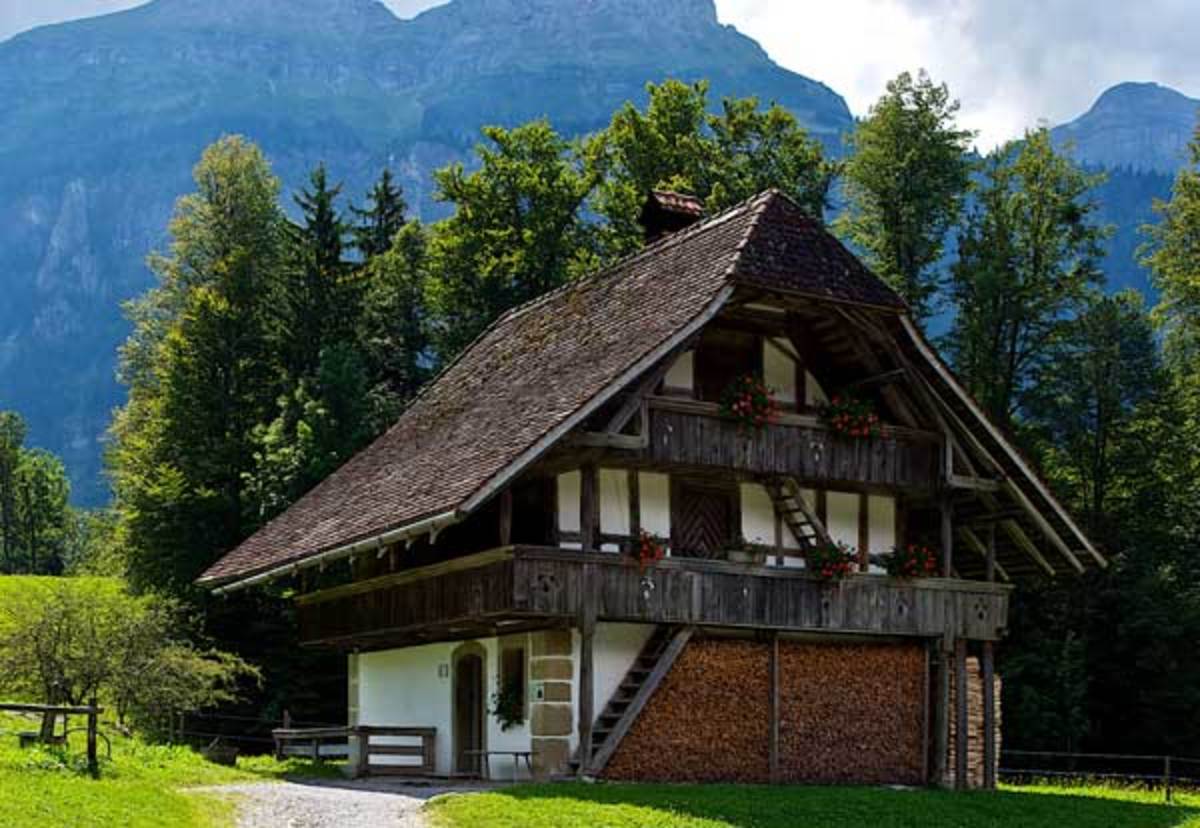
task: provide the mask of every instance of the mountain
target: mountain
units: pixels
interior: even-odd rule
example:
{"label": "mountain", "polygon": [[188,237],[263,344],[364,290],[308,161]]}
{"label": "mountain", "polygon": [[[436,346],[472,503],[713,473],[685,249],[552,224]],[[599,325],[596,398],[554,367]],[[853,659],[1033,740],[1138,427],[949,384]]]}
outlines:
{"label": "mountain", "polygon": [[1196,128],[1200,101],[1155,83],[1122,83],[1104,91],[1085,114],[1052,130],[1052,138],[1088,168],[1106,173],[1107,179],[1097,190],[1101,220],[1115,227],[1104,264],[1110,290],[1134,286],[1153,300],[1156,295],[1146,270],[1138,264],[1138,249],[1145,239],[1138,228],[1155,220],[1153,200],[1169,198],[1175,173],[1187,162],[1187,145]]}
{"label": "mountain", "polygon": [[484,123],[510,125],[544,115],[573,135],[600,128],[621,102],[644,100],[644,83],[670,77],[711,80],[714,96],[754,94],[790,108],[812,132],[833,148],[853,121],[843,100],[826,86],[778,67],[753,40],[718,22],[713,0],[457,0],[402,22],[377,0],[157,0],[125,12],[37,29],[0,43],[0,360],[0,409],[17,409],[30,422],[32,441],[65,457],[78,502],[95,505],[107,496],[101,477],[102,435],[123,394],[115,378],[116,350],[128,330],[119,305],[152,284],[144,257],[166,243],[165,230],[176,197],[191,190],[190,170],[204,146],[226,133],[243,133],[263,146],[289,191],[299,187],[310,168],[323,159],[352,195],[360,194],[386,164],[401,176],[411,203],[426,216],[438,214],[430,194],[430,170],[465,157]]}
{"label": "mountain", "polygon": [[1130,82],[1116,85],[1103,92],[1090,109],[1078,118],[1053,130],[1053,136],[1059,143],[1072,145],[1075,156],[1085,163],[1109,169],[1123,169],[1172,175],[1187,161],[1187,147],[1196,127],[1200,101],[1159,84]]}

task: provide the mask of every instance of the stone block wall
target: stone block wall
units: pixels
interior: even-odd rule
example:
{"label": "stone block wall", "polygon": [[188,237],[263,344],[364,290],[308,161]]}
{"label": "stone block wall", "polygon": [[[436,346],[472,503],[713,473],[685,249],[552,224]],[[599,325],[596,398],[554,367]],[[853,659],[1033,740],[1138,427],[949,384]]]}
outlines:
{"label": "stone block wall", "polygon": [[549,630],[531,634],[530,679],[542,687],[541,696],[532,698],[530,704],[530,730],[533,755],[534,774],[542,778],[561,774],[567,771],[571,753],[571,738],[574,712],[572,683],[574,667],[572,653],[572,635],[570,630]]}

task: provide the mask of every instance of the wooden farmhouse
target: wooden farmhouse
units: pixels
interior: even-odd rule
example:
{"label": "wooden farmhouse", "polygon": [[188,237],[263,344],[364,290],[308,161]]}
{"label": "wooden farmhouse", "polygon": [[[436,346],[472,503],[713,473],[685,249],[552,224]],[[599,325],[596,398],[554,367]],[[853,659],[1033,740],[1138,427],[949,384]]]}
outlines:
{"label": "wooden farmhouse", "polygon": [[650,241],[639,254],[506,313],[424,390],[389,431],[205,573],[200,583],[220,592],[292,577],[304,643],[346,653],[350,726],[362,728],[357,750],[364,769],[444,775],[479,773],[485,760],[496,777],[536,775],[635,780],[993,785],[1000,735],[994,646],[1005,634],[1012,584],[1024,576],[1074,575],[1106,562],[1022,455],[965,391],[909,317],[904,303],[820,225],[778,191],[770,191],[709,218],[692,198],[656,193],[642,215]]}

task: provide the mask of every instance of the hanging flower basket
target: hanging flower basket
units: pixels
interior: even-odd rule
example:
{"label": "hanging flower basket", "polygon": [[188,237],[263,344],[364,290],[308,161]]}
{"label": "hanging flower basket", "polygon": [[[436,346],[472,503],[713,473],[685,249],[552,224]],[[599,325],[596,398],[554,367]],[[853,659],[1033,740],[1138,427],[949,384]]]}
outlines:
{"label": "hanging flower basket", "polygon": [[858,566],[858,559],[856,551],[847,544],[840,542],[835,542],[831,544],[822,544],[809,551],[806,555],[806,567],[808,572],[823,580],[830,581],[840,580],[855,571]]}
{"label": "hanging flower basket", "polygon": [[881,432],[881,422],[872,404],[868,401],[849,396],[835,395],[820,411],[820,417],[823,423],[836,433],[849,437],[858,438],[877,437]]}
{"label": "hanging flower basket", "polygon": [[895,548],[886,560],[886,567],[888,574],[894,577],[903,578],[935,577],[938,573],[939,563],[937,552],[929,547],[918,544],[909,544],[905,546]]}
{"label": "hanging flower basket", "polygon": [[754,374],[747,374],[738,377],[722,392],[720,408],[722,414],[735,420],[742,431],[757,431],[769,424],[777,422],[780,409],[773,390]]}
{"label": "hanging flower basket", "polygon": [[644,572],[649,567],[654,565],[665,557],[667,544],[665,539],[643,531],[635,542],[632,552],[640,571]]}

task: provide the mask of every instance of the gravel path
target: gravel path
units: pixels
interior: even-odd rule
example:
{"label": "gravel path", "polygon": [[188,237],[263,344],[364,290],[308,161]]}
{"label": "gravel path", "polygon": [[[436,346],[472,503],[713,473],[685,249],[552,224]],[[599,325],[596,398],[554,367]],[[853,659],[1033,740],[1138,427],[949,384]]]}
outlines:
{"label": "gravel path", "polygon": [[206,788],[209,792],[232,797],[237,804],[239,828],[427,828],[421,811],[424,802],[436,795],[446,792],[446,788],[391,785],[366,781],[314,781],[305,783],[287,782],[251,783]]}

